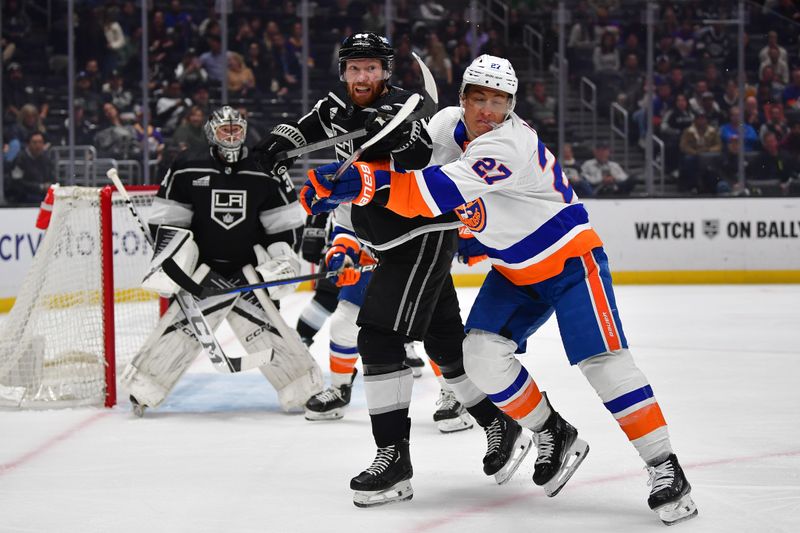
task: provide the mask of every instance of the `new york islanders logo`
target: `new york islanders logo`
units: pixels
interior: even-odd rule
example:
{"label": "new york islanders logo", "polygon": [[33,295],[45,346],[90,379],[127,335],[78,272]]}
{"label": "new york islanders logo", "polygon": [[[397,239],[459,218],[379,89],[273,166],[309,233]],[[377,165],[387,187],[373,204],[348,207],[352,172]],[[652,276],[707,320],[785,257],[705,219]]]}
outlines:
{"label": "new york islanders logo", "polygon": [[456,213],[464,224],[466,226],[473,232],[481,232],[484,228],[486,224],[486,210],[483,201],[479,198],[455,209]]}

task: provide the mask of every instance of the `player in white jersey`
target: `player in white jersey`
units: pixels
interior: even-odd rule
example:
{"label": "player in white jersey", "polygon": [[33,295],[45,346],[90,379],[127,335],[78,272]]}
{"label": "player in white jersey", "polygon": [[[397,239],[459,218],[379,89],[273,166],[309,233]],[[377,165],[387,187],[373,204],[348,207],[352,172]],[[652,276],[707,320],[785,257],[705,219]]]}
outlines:
{"label": "player in white jersey", "polygon": [[554,155],[542,144],[534,130],[513,113],[517,80],[509,60],[485,55],[476,59],[466,70],[461,88],[461,107],[445,108],[432,119],[429,129],[434,145],[433,162],[441,165],[407,173],[388,170],[387,165],[356,163],[334,184],[327,177],[337,166],[319,168],[308,183],[316,184],[317,209],[325,209],[338,202],[368,203],[373,200],[404,216],[434,216],[454,209],[486,250],[493,267],[480,290],[465,326],[469,334],[464,342],[464,361],[468,376],[500,408],[534,433],[538,448],[537,468],[543,461],[558,464],[558,471],[536,469],[534,479],[552,497],[575,470],[558,460],[580,463],[589,448],[554,410],[514,354],[525,352],[527,339],[555,312],[569,362],[578,366],[648,466],[652,488],[647,503],[667,525],[696,516],[697,511],[690,495],[691,488],[671,446],[666,424],[649,382],[630,355],[615,301],[609,266],[601,241]]}

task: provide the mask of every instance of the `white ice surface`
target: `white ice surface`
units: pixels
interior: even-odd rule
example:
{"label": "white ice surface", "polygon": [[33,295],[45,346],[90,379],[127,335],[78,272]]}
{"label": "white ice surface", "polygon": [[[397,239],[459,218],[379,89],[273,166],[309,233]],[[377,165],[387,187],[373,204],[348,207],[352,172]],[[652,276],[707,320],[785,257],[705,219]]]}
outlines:
{"label": "white ice surface", "polygon": [[[361,377],[356,381],[352,403],[343,421],[313,423],[279,411],[275,393],[257,370],[237,376],[216,373],[205,358],[198,358],[162,407],[137,420],[124,396],[116,409],[82,409],[35,412],[0,411],[0,532],[364,532],[429,531],[634,532],[663,530],[664,526],[647,507],[647,476],[635,451],[577,369],[568,366],[553,319],[533,339],[522,361],[562,414],[577,427],[592,449],[587,459],[558,497],[549,500],[531,481],[533,453],[507,485],[497,486],[480,471],[486,441],[480,428],[448,435],[438,433],[431,419],[439,389],[429,366],[414,384],[411,438],[415,496],[410,502],[366,510],[354,508],[348,480],[371,463],[374,453]],[[633,355],[650,380],[668,422],[674,446],[692,484],[700,517],[675,527],[681,532],[800,532],[800,286],[770,286],[699,286],[617,287],[618,304]],[[311,293],[298,293],[284,300],[284,313],[292,325]],[[327,331],[323,329],[312,350],[327,373]],[[460,289],[462,310],[466,313],[477,291]],[[230,343],[230,333],[221,330],[218,336]]]}

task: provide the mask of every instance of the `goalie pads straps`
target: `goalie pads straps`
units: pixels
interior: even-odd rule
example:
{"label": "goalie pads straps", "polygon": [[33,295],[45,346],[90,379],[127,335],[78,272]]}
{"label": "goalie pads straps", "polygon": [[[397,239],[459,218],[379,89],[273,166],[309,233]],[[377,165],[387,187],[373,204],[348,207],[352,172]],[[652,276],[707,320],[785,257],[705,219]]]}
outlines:
{"label": "goalie pads straps", "polygon": [[[275,333],[270,328],[266,330],[273,348],[273,356],[270,363],[261,367],[260,370],[277,391],[281,407],[286,411],[302,409],[309,398],[322,391],[323,383],[321,370],[296,331],[287,325],[273,303],[267,296],[264,290],[254,290],[254,294],[262,308],[268,322],[274,327]],[[257,283],[259,278],[252,266],[248,265],[243,268],[244,277],[251,283]]]}

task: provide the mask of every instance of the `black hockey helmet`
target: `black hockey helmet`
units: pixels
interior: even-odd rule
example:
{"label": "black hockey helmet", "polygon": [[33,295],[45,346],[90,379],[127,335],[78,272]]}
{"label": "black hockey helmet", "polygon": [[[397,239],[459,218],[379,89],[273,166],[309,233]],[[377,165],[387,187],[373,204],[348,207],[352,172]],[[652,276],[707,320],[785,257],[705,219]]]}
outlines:
{"label": "black hockey helmet", "polygon": [[381,60],[384,69],[387,73],[386,77],[390,77],[393,67],[394,55],[394,51],[385,37],[369,32],[359,32],[348,37],[343,41],[339,50],[338,55],[340,77],[343,77],[344,72],[347,60],[352,59],[375,58]]}

